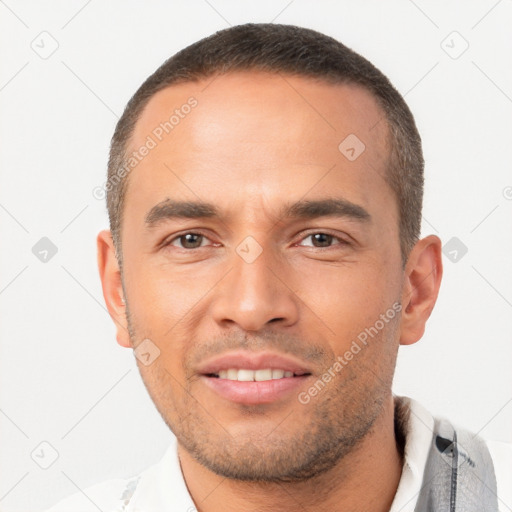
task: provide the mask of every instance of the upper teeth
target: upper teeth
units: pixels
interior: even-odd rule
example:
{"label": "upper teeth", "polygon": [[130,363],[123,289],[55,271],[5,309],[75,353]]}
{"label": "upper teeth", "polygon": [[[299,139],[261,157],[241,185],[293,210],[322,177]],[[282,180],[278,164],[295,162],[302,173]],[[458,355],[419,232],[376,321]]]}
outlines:
{"label": "upper teeth", "polygon": [[256,370],[244,369],[236,369],[223,370],[219,371],[218,376],[222,379],[245,381],[265,381],[275,379],[280,379],[284,377],[293,377],[293,372],[280,369],[260,369]]}

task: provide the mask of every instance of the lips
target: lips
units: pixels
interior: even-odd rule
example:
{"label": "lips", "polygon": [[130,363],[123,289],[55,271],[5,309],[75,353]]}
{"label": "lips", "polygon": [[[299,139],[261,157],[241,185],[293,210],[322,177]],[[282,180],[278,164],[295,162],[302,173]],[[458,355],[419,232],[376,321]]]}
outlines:
{"label": "lips", "polygon": [[254,353],[243,351],[239,351],[216,357],[205,362],[198,370],[203,382],[218,395],[232,402],[248,404],[257,404],[270,403],[286,397],[294,389],[301,385],[312,373],[307,364],[293,357],[270,352]]}

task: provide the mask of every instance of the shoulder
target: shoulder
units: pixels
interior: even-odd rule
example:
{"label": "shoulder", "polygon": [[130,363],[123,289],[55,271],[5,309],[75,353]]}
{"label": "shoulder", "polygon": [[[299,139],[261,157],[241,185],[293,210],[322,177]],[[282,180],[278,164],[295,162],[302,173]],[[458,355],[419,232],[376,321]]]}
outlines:
{"label": "shoulder", "polygon": [[127,479],[112,479],[99,483],[77,492],[63,499],[44,512],[96,512],[101,509],[104,512],[122,512],[125,506],[128,502],[135,489],[140,476]]}
{"label": "shoulder", "polygon": [[[399,407],[396,412],[399,413],[397,419],[405,425],[406,441],[405,452],[408,464],[412,469],[413,475],[419,475],[423,478],[426,462],[431,444],[435,417],[417,401],[407,396],[396,397]],[[512,510],[512,470],[512,443],[492,440],[478,436],[473,433],[454,424],[458,432],[463,431],[469,440],[476,437],[487,446],[492,462],[496,479],[496,484],[499,510]],[[411,493],[417,494],[422,487],[411,481],[410,486]]]}
{"label": "shoulder", "polygon": [[512,443],[492,440],[484,439],[489,450],[493,463],[496,477],[497,485],[498,502],[500,509],[509,510],[512,508],[512,488],[510,484],[512,481]]}
{"label": "shoulder", "polygon": [[[160,512],[164,510],[193,510],[193,504],[182,476],[178,456],[176,439],[172,437],[171,442],[166,451],[158,462],[148,467],[140,473],[129,478],[113,479],[102,482],[81,490],[62,500],[44,512],[99,512],[132,512],[140,510]],[[172,490],[169,485],[169,481],[173,483]]]}

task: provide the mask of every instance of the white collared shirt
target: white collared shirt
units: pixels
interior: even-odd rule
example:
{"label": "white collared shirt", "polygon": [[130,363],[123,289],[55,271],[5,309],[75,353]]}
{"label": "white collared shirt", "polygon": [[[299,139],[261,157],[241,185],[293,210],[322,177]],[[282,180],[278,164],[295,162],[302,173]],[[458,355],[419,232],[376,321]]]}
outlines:
{"label": "white collared shirt", "polygon": [[[92,486],[61,501],[46,512],[97,512],[98,508],[104,512],[195,512],[196,508],[187,488],[180,466],[177,449],[177,442],[174,437],[172,442],[160,461],[133,478],[125,479],[114,479]],[[390,512],[413,512],[421,489],[423,474],[431,444],[434,422],[433,416],[415,400],[405,397],[401,397],[409,406],[411,412],[407,428],[402,475]],[[499,512],[512,512],[512,444],[492,441],[486,441],[493,460],[496,475]]]}

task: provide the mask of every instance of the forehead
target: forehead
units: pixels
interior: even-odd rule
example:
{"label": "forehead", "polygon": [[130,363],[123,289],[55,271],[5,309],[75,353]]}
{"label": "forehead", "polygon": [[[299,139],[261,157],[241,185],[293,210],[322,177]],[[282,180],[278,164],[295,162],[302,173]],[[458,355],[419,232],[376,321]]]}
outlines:
{"label": "forehead", "polygon": [[130,171],[125,203],[136,201],[157,202],[168,196],[178,195],[196,199],[212,193],[219,203],[223,198],[247,202],[263,196],[269,201],[303,196],[312,190],[332,192],[334,187],[348,190],[359,203],[368,204],[375,193],[387,186],[384,180],[389,151],[387,140],[388,130],[382,110],[371,93],[359,86],[348,84],[335,85],[302,77],[250,71],[223,75],[196,82],[188,82],[170,86],[154,95],[147,104],[136,124],[127,153],[140,153],[143,146],[152,146]]}
{"label": "forehead", "polygon": [[[187,131],[186,136],[190,142],[214,133],[222,136],[223,128],[232,129],[236,123],[237,133],[231,132],[230,136],[240,142],[250,142],[243,138],[250,131],[254,135],[257,127],[262,127],[262,131],[278,130],[280,137],[276,142],[292,141],[296,135],[307,135],[312,145],[327,136],[326,142],[336,141],[348,133],[355,134],[369,143],[370,148],[383,150],[388,129],[384,114],[375,97],[363,87],[353,84],[333,84],[301,76],[245,71],[212,77],[196,82],[186,82],[170,86],[158,92],[149,100],[137,122],[129,145],[135,147],[152,133],[158,138],[158,127],[171,119],[172,137],[165,137],[166,133],[162,134],[168,143],[173,139],[179,141],[182,130],[177,130],[178,126],[191,125],[184,119],[191,117],[195,120],[193,133]],[[197,102],[197,108],[191,109],[192,116],[188,116],[186,104],[192,96]],[[281,124],[284,118],[290,121],[286,127]],[[306,124],[310,126],[310,130],[306,131]]]}

